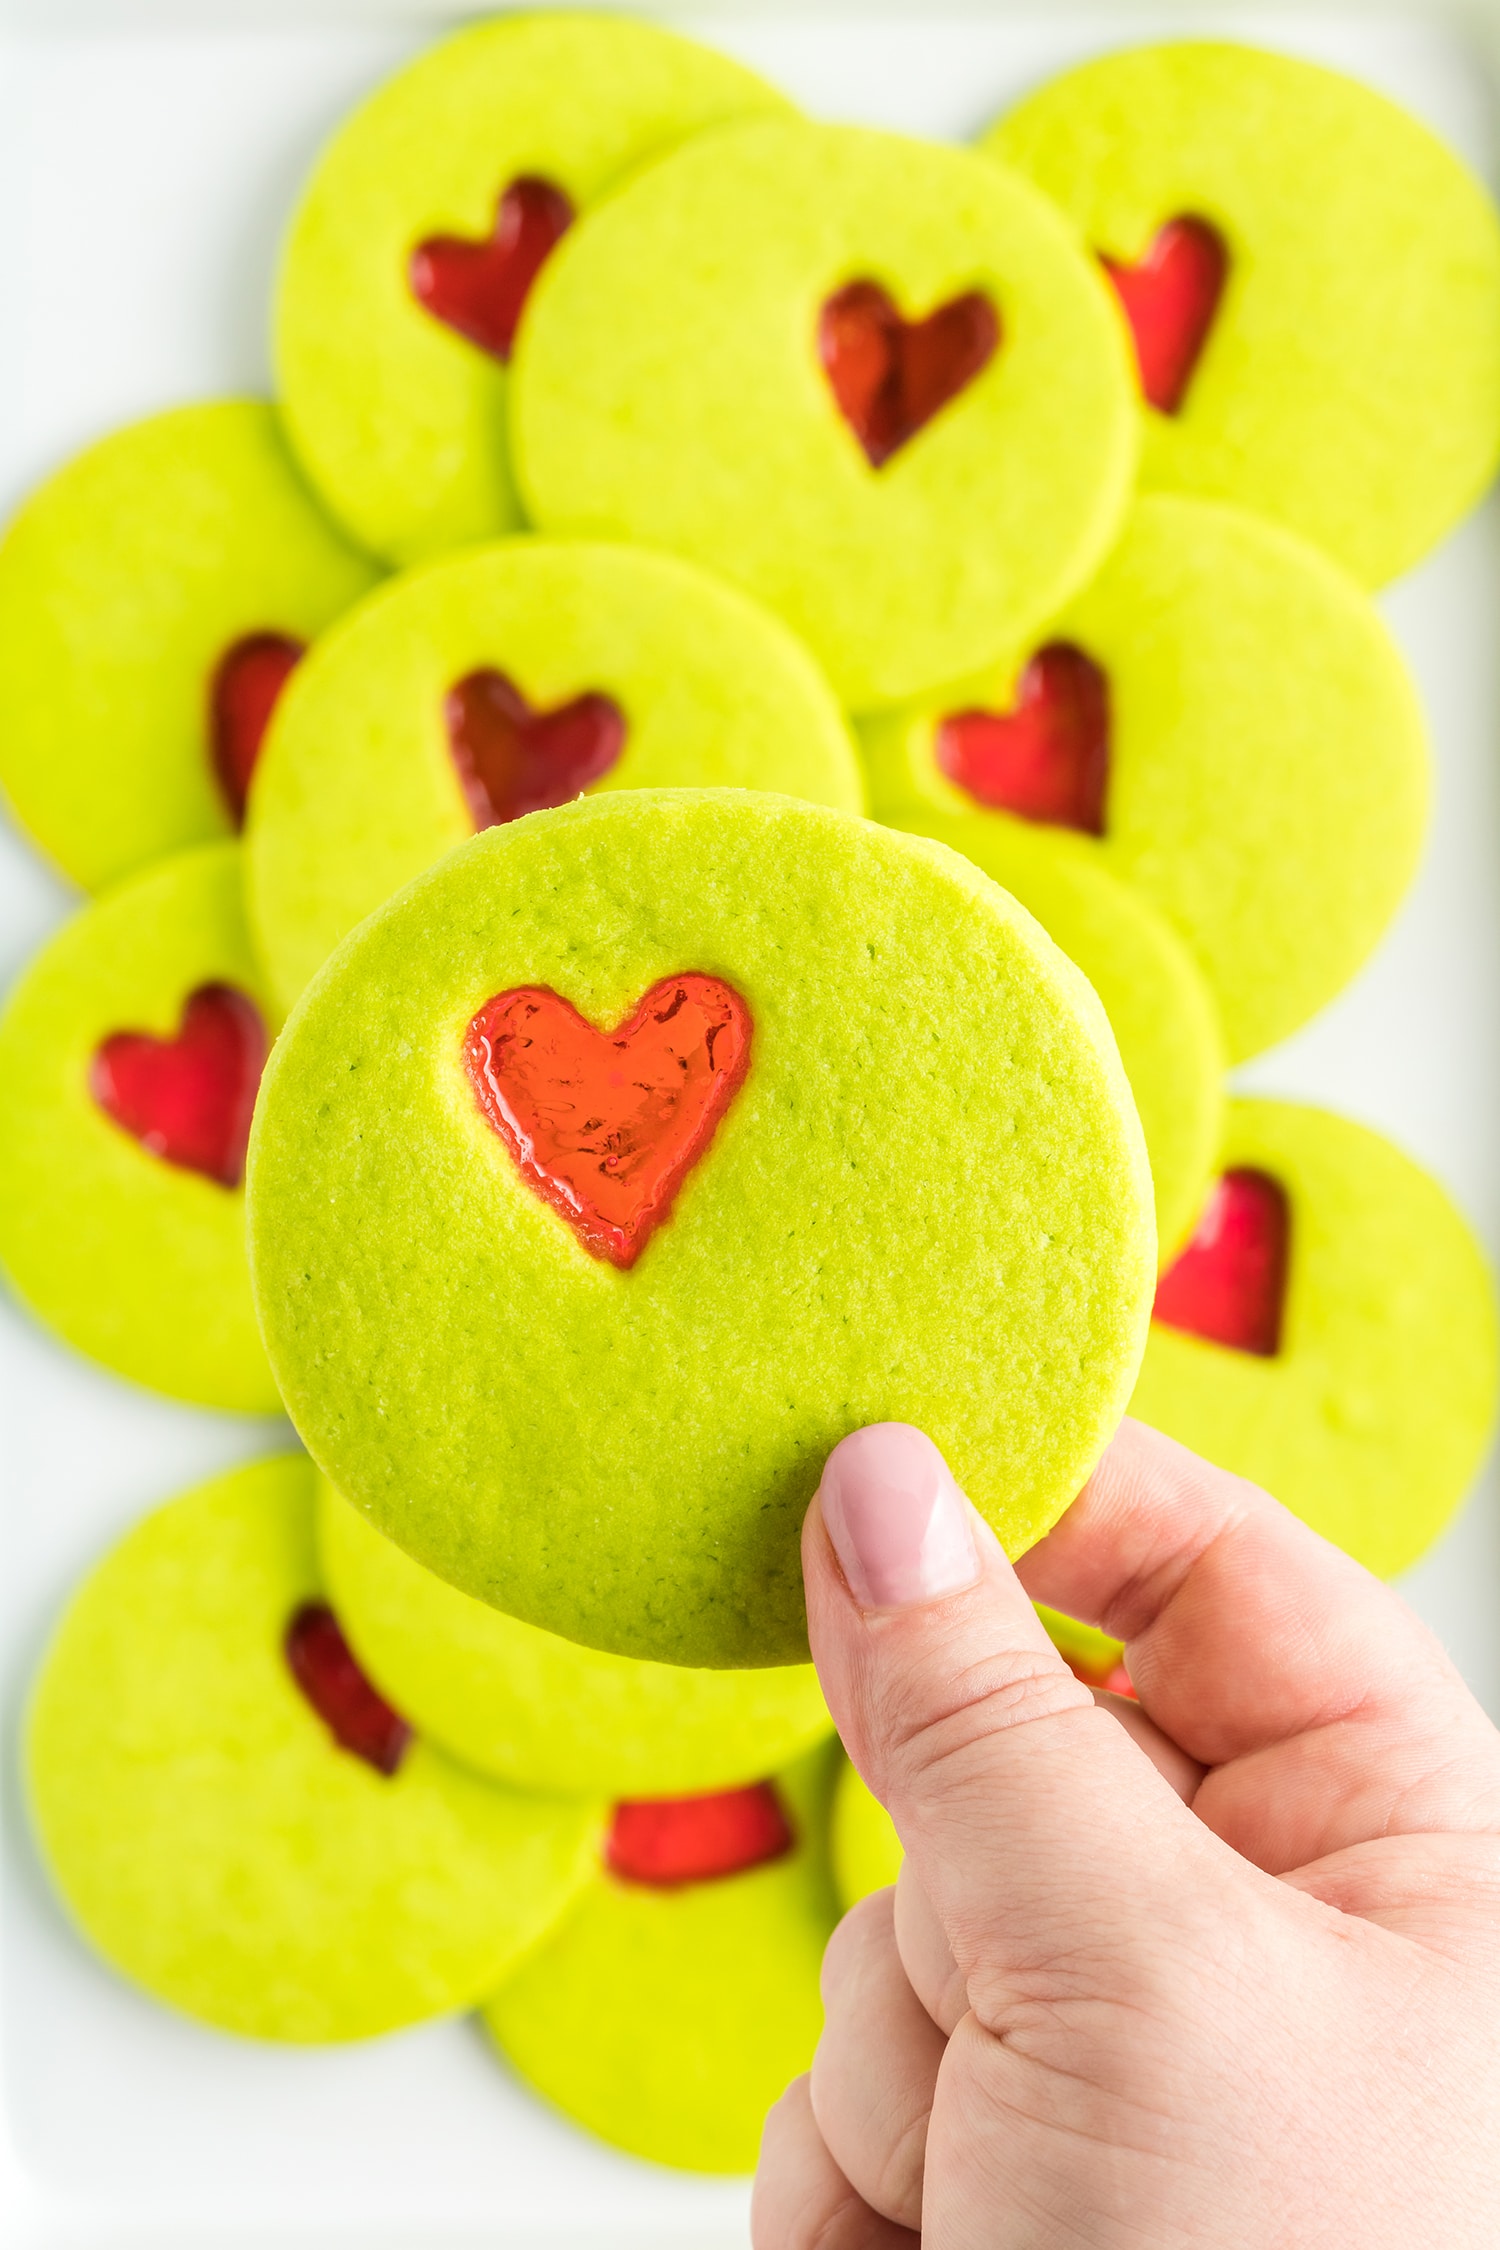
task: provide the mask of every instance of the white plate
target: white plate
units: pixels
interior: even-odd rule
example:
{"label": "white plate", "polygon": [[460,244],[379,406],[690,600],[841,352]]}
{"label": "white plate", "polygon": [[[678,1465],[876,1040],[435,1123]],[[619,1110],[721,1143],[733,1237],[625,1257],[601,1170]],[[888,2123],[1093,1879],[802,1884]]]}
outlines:
{"label": "white plate", "polygon": [[[13,1754],[7,1764],[3,1950],[4,2123],[0,2147],[0,2239],[9,2246],[329,2245],[643,2246],[705,2250],[745,2239],[742,2186],[680,2178],[617,2157],[560,2123],[507,2079],[468,2023],[446,2023],[360,2049],[307,2053],[255,2048],[177,2021],[116,1982],[74,1939],[53,1904],[18,1823]],[[145,0],[81,0],[61,30],[59,6],[22,3],[0,35],[0,208],[6,213],[7,337],[0,364],[0,506],[90,438],[130,416],[201,395],[268,387],[264,313],[277,238],[299,178],[332,120],[443,18],[419,2],[200,7],[187,23]],[[1424,874],[1374,963],[1314,1026],[1240,1075],[1248,1087],[1321,1101],[1388,1131],[1436,1171],[1500,1250],[1500,556],[1493,503],[1385,604],[1427,696],[1440,768],[1436,826]],[[112,1535],[177,1487],[285,1440],[285,1426],[202,1414],[152,1399],[75,1360],[0,1303],[0,1426],[5,1430],[6,1557],[0,1623],[10,1709],[67,1587]],[[1160,12],[1060,8],[1041,13],[705,15],[699,29],[776,78],[817,113],[960,137],[1063,60],[1183,23]],[[1212,21],[1363,74],[1422,113],[1488,175],[1494,170],[1492,91],[1481,48],[1430,7],[1421,17],[1215,13]],[[1500,1716],[1500,1493],[1491,1472],[1447,1539],[1407,1586],[1491,1710]],[[0,831],[0,973],[8,977],[71,903],[16,839]]]}

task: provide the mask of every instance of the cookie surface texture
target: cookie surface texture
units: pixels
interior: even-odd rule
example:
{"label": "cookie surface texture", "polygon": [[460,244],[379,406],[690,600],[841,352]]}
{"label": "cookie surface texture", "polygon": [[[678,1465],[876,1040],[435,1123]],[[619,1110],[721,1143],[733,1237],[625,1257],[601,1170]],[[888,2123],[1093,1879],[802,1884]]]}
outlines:
{"label": "cookie surface texture", "polygon": [[830,1722],[813,1667],[760,1668],[740,1673],[636,1662],[566,1642],[459,1592],[415,1563],[320,1479],[319,1553],[333,1606],[366,1674],[421,1732],[467,1764],[518,1787],[557,1794],[647,1798],[716,1791],[751,1782],[830,1732]]}
{"label": "cookie surface texture", "polygon": [[809,2067],[823,2019],[818,1984],[822,1952],[838,1915],[826,1858],[830,1758],[821,1751],[777,1776],[775,1786],[792,1831],[793,1849],[775,1861],[715,1880],[656,1887],[602,1872],[578,1905],[487,2004],[483,2019],[503,2054],[537,2092],[602,2139],[657,2163],[703,2172],[744,2173],[753,2169],[767,2109],[797,2074]]}
{"label": "cookie surface texture", "polygon": [[1413,1563],[1438,1536],[1463,1498],[1488,1442],[1496,1400],[1496,1336],[1492,1286],[1484,1258],[1466,1222],[1437,1181],[1382,1136],[1322,1110],[1279,1102],[1241,1100],[1230,1103],[1222,1167],[1259,1173],[1280,1184],[1288,1206],[1286,1281],[1276,1353],[1242,1350],[1154,1321],[1131,1412],[1216,1463],[1263,1486],[1316,1529],[1381,1576],[1393,1576]]}
{"label": "cookie surface texture", "polygon": [[[516,358],[511,420],[521,482],[534,517],[547,530],[667,546],[722,572],[779,612],[805,638],[849,708],[883,705],[989,661],[1083,582],[1111,542],[1130,487],[1137,438],[1127,335],[1104,286],[1044,197],[971,153],[859,129],[768,122],[730,128],[693,143],[639,177],[565,240],[538,282]],[[880,292],[907,332],[979,301],[992,354],[877,467],[841,407],[825,362],[830,304],[857,285]]]}
{"label": "cookie surface texture", "polygon": [[581,212],[634,169],[707,126],[786,106],[774,90],[729,58],[651,25],[583,14],[539,14],[481,24],[450,38],[395,75],[333,137],[311,176],[286,243],[276,308],[275,357],[293,441],[328,504],[364,545],[400,564],[515,529],[521,521],[506,443],[507,361],[419,301],[412,264],[426,243],[497,244],[503,231],[502,197],[519,182],[537,182]]}
{"label": "cookie surface texture", "polygon": [[1379,939],[1412,879],[1425,831],[1429,786],[1425,725],[1413,685],[1388,628],[1349,577],[1307,544],[1239,510],[1159,496],[1136,504],[1119,545],[1083,594],[993,670],[865,725],[866,764],[875,815],[897,818],[914,804],[1014,829],[1018,815],[981,799],[939,766],[943,727],[968,713],[1015,713],[1031,663],[1043,649],[1074,648],[1102,674],[1109,737],[1100,834],[1050,822],[1042,832],[1139,889],[1183,937],[1210,985],[1232,1062],[1286,1037],[1346,984]]}
{"label": "cookie surface texture", "polygon": [[[330,1479],[381,1529],[450,1583],[549,1630],[627,1655],[729,1668],[806,1660],[797,1534],[824,1460],[839,1436],[874,1419],[905,1418],[928,1430],[1011,1549],[1029,1545],[1073,1496],[1114,1425],[1134,1377],[1155,1264],[1149,1167],[1123,1070],[1093,991],[1030,919],[977,869],[940,846],[782,797],[747,791],[639,791],[594,798],[478,835],[360,927],[315,978],[278,1044],[265,1083],[250,1154],[252,1268],[269,1349],[293,1418]],[[521,1169],[464,1055],[498,1006],[534,995],[598,1053],[652,994],[686,990],[697,979],[733,1003],[746,1067],[645,1248],[613,1263]],[[608,1157],[565,1171],[576,1198],[612,1193]]]}
{"label": "cookie surface texture", "polygon": [[915,829],[962,853],[1013,895],[1090,980],[1109,1018],[1141,1121],[1154,1180],[1158,1252],[1164,1260],[1178,1248],[1197,1214],[1222,1139],[1224,1053],[1217,1016],[1201,973],[1182,941],[1142,895],[1075,853],[1057,849],[1049,834],[1014,821],[933,812],[916,818]]}
{"label": "cookie surface texture", "polygon": [[[31,1311],[76,1349],[145,1387],[202,1404],[248,1412],[277,1412],[280,1403],[259,1337],[246,1263],[243,1156],[259,1069],[274,1019],[243,923],[238,845],[223,842],[167,859],[81,910],[40,950],[14,989],[0,1023],[0,1265]],[[105,1107],[102,1076],[119,1040],[134,1048],[135,1071],[120,1072],[128,1096],[144,1074],[137,1114]],[[186,1132],[196,1164],[158,1153],[152,1141],[158,1120],[168,1134]],[[199,1098],[214,1111],[203,1124],[192,1115]]]}
{"label": "cookie surface texture", "polygon": [[276,413],[258,400],[228,400],[166,412],[109,435],[75,458],[27,499],[0,542],[0,784],[19,822],[59,868],[87,890],[102,888],[156,858],[230,833],[236,813],[215,770],[211,715],[215,675],[229,653],[255,635],[307,642],[372,584],[379,572],[330,524],[286,450]]}
{"label": "cookie surface texture", "polygon": [[[759,786],[860,812],[864,787],[848,730],[830,689],[799,641],[770,613],[689,565],[639,551],[530,539],[505,542],[397,578],[321,643],[284,695],[256,778],[247,830],[248,896],[258,944],[277,991],[288,1006],[334,945],[353,925],[476,828],[455,754],[453,700],[498,674],[537,715],[610,707],[619,748],[592,791],[661,786]],[[565,780],[551,801],[579,793]]]}
{"label": "cookie surface texture", "polygon": [[366,2037],[473,2004],[566,1907],[596,1865],[599,1808],[519,1796],[466,1772],[415,1738],[390,1774],[341,1748],[294,1680],[283,1647],[290,1620],[321,1593],[312,1531],[312,1467],[297,1455],[239,1469],[195,1489],[147,1517],[91,1573],[59,1623],[32,1694],[25,1748],[30,1813],[46,1863],[78,1926],[118,1971],[176,2009],[226,2030],[273,2041],[316,2042]]}
{"label": "cookie surface texture", "polygon": [[1321,545],[1366,585],[1381,585],[1417,561],[1483,493],[1500,459],[1500,227],[1487,193],[1452,151],[1414,117],[1364,84],[1308,62],[1225,42],[1182,40],[1106,55],[1065,73],[1016,106],[982,145],[1053,196],[1096,253],[1126,267],[1141,267],[1176,220],[1208,222],[1227,255],[1227,279],[1176,411],[1143,410],[1142,485],[1227,500],[1265,513]]}

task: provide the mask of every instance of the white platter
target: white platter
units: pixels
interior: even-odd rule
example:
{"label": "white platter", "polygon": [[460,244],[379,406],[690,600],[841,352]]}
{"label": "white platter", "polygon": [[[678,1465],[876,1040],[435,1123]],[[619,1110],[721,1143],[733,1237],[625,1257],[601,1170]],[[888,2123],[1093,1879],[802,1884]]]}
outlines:
{"label": "white platter", "polygon": [[[3,1885],[3,2118],[0,2122],[0,2241],[10,2250],[353,2245],[369,2250],[503,2244],[514,2250],[711,2250],[746,2239],[742,2186],[678,2178],[614,2156],[557,2121],[503,2075],[469,2024],[447,2023],[361,2049],[306,2054],[257,2049],[178,2022],[128,1991],[83,1951],[52,1904],[17,1815],[14,1748],[16,1700],[60,1599],[92,1555],[147,1506],[203,1474],[286,1441],[286,1427],[197,1413],[149,1398],[76,1361],[0,1301],[0,1426],[5,1482],[0,1668],[8,1708]],[[0,365],[0,508],[86,440],[130,416],[201,395],[268,387],[264,314],[278,234],[299,178],[325,130],[352,99],[446,19],[420,0],[252,1],[20,0],[0,16],[0,206],[6,213],[8,287]],[[1500,1254],[1500,512],[1493,503],[1385,603],[1425,691],[1440,769],[1436,826],[1423,876],[1376,960],[1317,1024],[1240,1075],[1247,1087],[1321,1101],[1387,1131],[1438,1172]],[[1099,47],[1205,20],[1205,10],[1076,9],[1038,10],[673,14],[768,72],[817,113],[960,137],[1056,65]],[[1418,7],[1342,15],[1215,9],[1213,24],[1349,68],[1417,109],[1493,180],[1497,151],[1487,18]],[[1406,1585],[1491,1711],[1500,1718],[1500,1484],[1492,1467],[1449,1536]],[[72,903],[14,836],[0,829],[0,975],[7,979]]]}

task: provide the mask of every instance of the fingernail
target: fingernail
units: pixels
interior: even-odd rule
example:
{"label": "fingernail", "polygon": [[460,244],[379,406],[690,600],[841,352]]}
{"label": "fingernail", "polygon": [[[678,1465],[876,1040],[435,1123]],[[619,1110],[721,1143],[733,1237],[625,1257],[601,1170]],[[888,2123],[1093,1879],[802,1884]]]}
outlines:
{"label": "fingernail", "polygon": [[863,1428],[841,1441],[829,1456],[819,1488],[823,1519],[851,1591],[862,1608],[903,1607],[927,1602],[973,1585],[980,1573],[968,1506],[937,1447],[919,1430],[903,1423],[884,1423]]}

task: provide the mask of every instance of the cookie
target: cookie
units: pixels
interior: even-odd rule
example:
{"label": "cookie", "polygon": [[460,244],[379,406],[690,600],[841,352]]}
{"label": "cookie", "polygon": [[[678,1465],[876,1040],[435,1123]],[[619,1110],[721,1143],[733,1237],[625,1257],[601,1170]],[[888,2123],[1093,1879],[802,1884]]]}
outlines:
{"label": "cookie", "polygon": [[44,1658],[25,1725],[26,1782],[33,1825],[48,1869],[82,1934],[123,1975],[172,2007],[219,2028],[262,2039],[315,2043],[366,2037],[474,2004],[569,1905],[597,1864],[598,1807],[507,1792],[462,1769],[413,1734],[358,1675],[324,1599],[314,1550],[311,1465],[290,1455],[216,1477],[151,1514],[96,1567],[69,1605]]}
{"label": "cookie", "polygon": [[1106,288],[1044,197],[968,152],[871,131],[775,121],[739,125],[699,139],[637,177],[566,238],[538,279],[514,358],[511,428],[522,492],[537,523],[554,532],[664,546],[721,572],[781,614],[802,635],[851,709],[887,704],[987,663],[1053,611],[1089,576],[1113,538],[1130,489],[1136,438],[1128,343]]}
{"label": "cookie", "polygon": [[18,822],[61,870],[86,889],[97,890],[168,854],[224,836],[236,828],[269,710],[305,645],[376,580],[377,570],[327,520],[289,456],[274,409],[256,400],[227,400],[172,410],[114,432],[79,455],[30,495],[0,541],[0,785]]}
{"label": "cookie", "polygon": [[1142,487],[1228,501],[1263,513],[1325,548],[1366,585],[1379,586],[1418,561],[1483,494],[1500,460],[1500,225],[1486,192],[1453,152],[1412,115],[1362,83],[1299,59],[1222,41],[1179,40],[1106,54],[1064,73],[1018,104],[981,145],[1051,195],[1111,273],[1135,335],[1142,386]]}
{"label": "cookie", "polygon": [[822,2019],[818,1980],[823,1949],[837,1916],[825,1851],[829,1758],[820,1751],[766,1783],[728,1798],[617,1807],[603,1871],[572,1913],[486,2004],[484,2022],[506,2059],[539,2094],[603,2140],[656,2163],[703,2172],[744,2173],[754,2167],[767,2108],[811,2061]]}
{"label": "cookie", "polygon": [[427,1568],[532,1624],[616,1653],[695,1666],[785,1665],[807,1657],[797,1537],[831,1445],[867,1421],[907,1419],[928,1430],[1012,1551],[1033,1541],[1073,1497],[1117,1420],[1133,1378],[1155,1270],[1150,1177],[1133,1105],[1102,1010],[1081,976],[1012,900],[957,854],[826,809],[751,791],[630,791],[588,800],[478,835],[359,927],[302,998],[269,1066],[250,1157],[252,1269],[267,1345],[294,1422],[338,1489]]}
{"label": "cookie", "polygon": [[1380,1135],[1322,1110],[1285,1103],[1245,1099],[1230,1104],[1219,1180],[1187,1249],[1163,1277],[1132,1413],[1216,1463],[1261,1485],[1319,1531],[1383,1577],[1403,1571],[1436,1540],[1463,1498],[1483,1456],[1494,1418],[1497,1346],[1492,1284],[1483,1255],[1464,1219],[1436,1180]]}
{"label": "cookie", "polygon": [[466,28],[398,72],[345,122],[322,155],[301,198],[285,247],[275,313],[275,360],[293,442],[327,503],[363,545],[401,565],[518,528],[521,520],[506,442],[507,374],[519,319],[538,270],[572,222],[631,171],[706,126],[786,106],[769,86],[726,56],[651,25],[586,14],[512,16]]}
{"label": "cookie", "polygon": [[394,579],[318,645],[279,708],[255,787],[247,837],[249,905],[258,942],[274,986],[288,1006],[337,941],[376,906],[473,831],[593,791],[672,785],[763,787],[862,811],[863,784],[847,728],[830,689],[796,638],[770,614],[688,564],[642,551],[527,539],[501,543]]}
{"label": "cookie", "polygon": [[1425,722],[1393,637],[1350,578],[1306,543],[1237,509],[1159,496],[1133,508],[1120,543],[1088,589],[989,672],[867,724],[863,736],[874,811],[882,818],[943,810],[1012,831],[1023,822],[1138,888],[1184,938],[1211,987],[1231,1060],[1241,1060],[1288,1035],[1342,988],[1370,953],[1404,895],[1418,860],[1428,809]]}
{"label": "cookie", "polygon": [[196,1403],[247,1412],[275,1412],[281,1403],[259,1338],[246,1265],[243,1177],[251,1114],[275,1018],[250,949],[241,906],[240,848],[230,841],[179,854],[137,875],[76,914],[34,958],[11,994],[0,1024],[0,1265],[31,1310],[74,1348],[137,1383]]}
{"label": "cookie", "polygon": [[735,1672],[643,1663],[594,1651],[527,1625],[433,1577],[373,1528],[323,1478],[318,1503],[319,1553],[331,1600],[363,1669],[425,1735],[461,1761],[518,1788],[570,1795],[640,1798],[711,1792],[747,1783],[806,1750],[832,1727],[811,1665]]}

